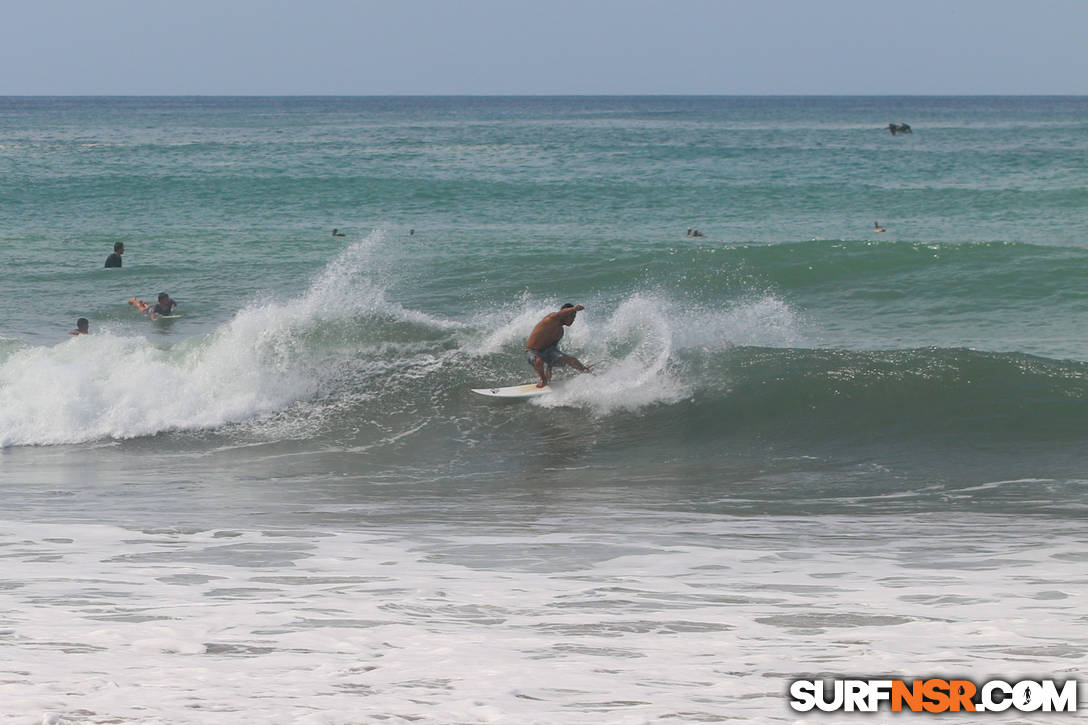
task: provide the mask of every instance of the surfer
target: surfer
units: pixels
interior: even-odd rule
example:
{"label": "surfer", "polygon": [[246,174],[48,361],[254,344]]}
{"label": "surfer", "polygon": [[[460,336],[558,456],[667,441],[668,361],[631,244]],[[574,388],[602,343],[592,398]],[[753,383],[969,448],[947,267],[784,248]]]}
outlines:
{"label": "surfer", "polygon": [[89,334],[89,322],[87,318],[81,318],[83,317],[77,319],[76,329],[71,330],[69,334],[72,335],[85,335]]}
{"label": "surfer", "polygon": [[886,230],[884,227],[880,226],[878,222],[874,221],[874,231],[879,233],[880,232],[885,232]]}
{"label": "surfer", "polygon": [[157,315],[170,315],[177,306],[176,301],[172,300],[167,293],[164,292],[159,294],[155,305],[151,305],[144,301],[133,297],[128,300],[128,304],[133,305],[140,312],[144,314],[148,314],[151,319],[155,319]]}
{"label": "surfer", "polygon": [[106,268],[122,268],[122,256],[124,252],[124,246],[123,242],[116,242],[114,245],[114,252],[107,257],[104,266]]}
{"label": "surfer", "polygon": [[332,231],[332,236],[337,237],[342,237],[346,236],[344,233],[340,232],[338,228],[334,228]]}
{"label": "surfer", "polygon": [[151,309],[153,319],[155,315],[168,315],[172,314],[177,305],[176,301],[172,300],[166,292],[160,292],[157,298],[157,302]]}
{"label": "surfer", "polygon": [[590,372],[591,366],[584,365],[574,357],[565,354],[558,349],[558,344],[564,334],[563,326],[569,326],[574,322],[577,312],[583,310],[584,306],[565,303],[558,312],[548,314],[534,327],[525,345],[528,360],[540,378],[537,387],[544,388],[550,380],[553,366],[570,366],[582,372]]}

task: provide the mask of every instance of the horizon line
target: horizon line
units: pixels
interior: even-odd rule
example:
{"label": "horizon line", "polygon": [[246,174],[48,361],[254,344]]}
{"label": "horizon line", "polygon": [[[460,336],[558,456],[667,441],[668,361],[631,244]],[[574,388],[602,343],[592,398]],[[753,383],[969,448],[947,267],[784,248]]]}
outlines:
{"label": "horizon line", "polygon": [[0,93],[0,98],[893,98],[994,97],[1012,98],[1045,97],[1088,97],[1088,93],[1039,93],[793,93],[512,93],[376,93],[370,94],[330,93]]}

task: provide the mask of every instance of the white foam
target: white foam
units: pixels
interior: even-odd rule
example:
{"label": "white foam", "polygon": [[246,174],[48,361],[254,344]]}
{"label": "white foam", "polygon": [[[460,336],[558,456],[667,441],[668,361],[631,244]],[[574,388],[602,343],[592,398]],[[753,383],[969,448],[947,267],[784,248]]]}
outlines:
{"label": "white foam", "polygon": [[76,338],[55,347],[33,347],[14,353],[0,367],[0,445],[70,443],[107,437],[126,438],[180,430],[193,430],[218,426],[277,409],[314,391],[314,382],[299,369],[294,369],[278,355],[274,328],[247,325],[247,313],[242,312],[228,328],[199,345],[162,350],[143,338],[126,338],[105,333]]}
{"label": "white foam", "polygon": [[[723,309],[692,308],[660,294],[634,293],[614,304],[590,303],[565,332],[561,348],[595,368],[593,376],[570,376],[566,371],[557,373],[567,381],[559,393],[534,399],[531,404],[547,407],[581,406],[599,413],[636,410],[650,405],[676,402],[688,396],[696,383],[686,377],[681,358],[686,351],[713,353],[738,345],[778,347],[797,345],[802,338],[799,318],[787,303],[771,294],[739,301]],[[545,315],[558,309],[558,303],[542,304],[524,296],[505,308],[489,311],[475,323],[486,332],[481,342],[469,346],[475,355],[490,355],[520,347],[530,330]]]}
{"label": "white foam", "polygon": [[[530,328],[559,303],[536,301],[525,295],[505,308],[486,312],[470,324],[436,317],[392,303],[386,297],[389,276],[381,250],[388,236],[380,231],[348,247],[321,272],[301,296],[284,301],[254,300],[210,334],[163,347],[143,338],[114,334],[104,325],[92,336],[78,336],[52,347],[7,346],[0,358],[0,446],[78,443],[102,439],[124,439],[170,432],[207,430],[268,417],[320,396],[339,380],[350,379],[355,401],[381,375],[394,374],[383,359],[394,358],[409,376],[423,374],[465,355],[483,356],[520,348]],[[770,295],[742,301],[722,310],[692,308],[660,294],[636,292],[614,303],[592,302],[567,332],[563,348],[597,369],[593,378],[575,379],[562,394],[537,401],[543,406],[576,405],[601,414],[682,400],[698,382],[685,378],[682,359],[685,351],[715,352],[733,345],[786,345],[797,341],[799,324],[788,304]],[[441,332],[455,331],[462,339],[459,352],[424,341],[418,344],[357,338],[360,318],[421,326]],[[307,415],[271,421],[266,429],[292,438],[320,428],[320,415]]]}
{"label": "white foam", "polygon": [[718,351],[736,346],[779,347],[794,347],[804,344],[803,324],[799,315],[786,301],[775,295],[763,294],[737,300],[722,308],[684,307],[677,313],[680,320],[675,336],[679,348]]}
{"label": "white foam", "polygon": [[[151,722],[210,725],[242,722],[346,724],[379,716],[429,722],[621,723],[737,718],[758,722],[792,722],[785,695],[789,680],[799,677],[955,674],[973,679],[1071,676],[1085,667],[1084,647],[1076,637],[1086,582],[1072,563],[1084,558],[1077,522],[1053,524],[1042,542],[1036,524],[1003,517],[737,518],[580,507],[577,514],[556,509],[529,527],[431,524],[423,538],[415,525],[357,530],[135,531],[106,525],[72,524],[47,530],[35,523],[0,521],[6,584],[1,589],[0,723]],[[1027,714],[1017,722],[1045,722]]]}
{"label": "white foam", "polygon": [[603,323],[586,316],[586,323],[569,334],[571,348],[580,350],[578,356],[584,363],[596,365],[591,375],[580,375],[566,383],[560,393],[535,399],[533,403],[548,407],[579,405],[586,406],[601,414],[620,410],[634,410],[657,403],[676,402],[689,393],[688,388],[669,368],[674,349],[672,326],[667,312],[658,300],[640,295],[633,295],[623,301]]}
{"label": "white foam", "polygon": [[144,338],[115,335],[106,330],[89,336],[78,336],[54,347],[29,347],[16,350],[0,362],[0,446],[73,443],[104,438],[122,439],[175,431],[190,431],[214,428],[282,410],[295,402],[312,397],[343,370],[331,362],[353,357],[335,350],[312,350],[304,336],[321,324],[341,324],[348,328],[359,315],[393,316],[406,321],[441,326],[442,322],[387,302],[382,285],[370,275],[374,251],[386,238],[378,231],[365,240],[351,246],[328,265],[301,297],[283,302],[252,302],[210,335],[183,341],[170,348],[161,348]]}

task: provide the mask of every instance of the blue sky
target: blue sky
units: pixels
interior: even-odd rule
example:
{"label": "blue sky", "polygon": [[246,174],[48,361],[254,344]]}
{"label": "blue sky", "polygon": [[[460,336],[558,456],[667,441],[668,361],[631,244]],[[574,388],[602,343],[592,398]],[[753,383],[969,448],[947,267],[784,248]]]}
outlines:
{"label": "blue sky", "polygon": [[386,0],[175,0],[41,0],[6,4],[0,26],[0,95],[133,94],[349,94],[1088,94],[1088,0],[687,0]]}

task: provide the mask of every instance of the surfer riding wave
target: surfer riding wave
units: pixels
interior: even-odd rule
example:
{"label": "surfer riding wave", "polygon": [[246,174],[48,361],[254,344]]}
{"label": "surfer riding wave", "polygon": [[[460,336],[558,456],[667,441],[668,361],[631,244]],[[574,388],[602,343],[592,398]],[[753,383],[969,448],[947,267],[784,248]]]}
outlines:
{"label": "surfer riding wave", "polygon": [[540,379],[537,387],[542,388],[548,385],[551,378],[553,366],[570,366],[582,372],[589,372],[592,368],[583,364],[577,359],[560,351],[557,346],[564,333],[563,327],[573,323],[578,312],[585,308],[581,305],[566,303],[558,311],[545,316],[533,329],[525,345],[528,363],[533,366]]}

